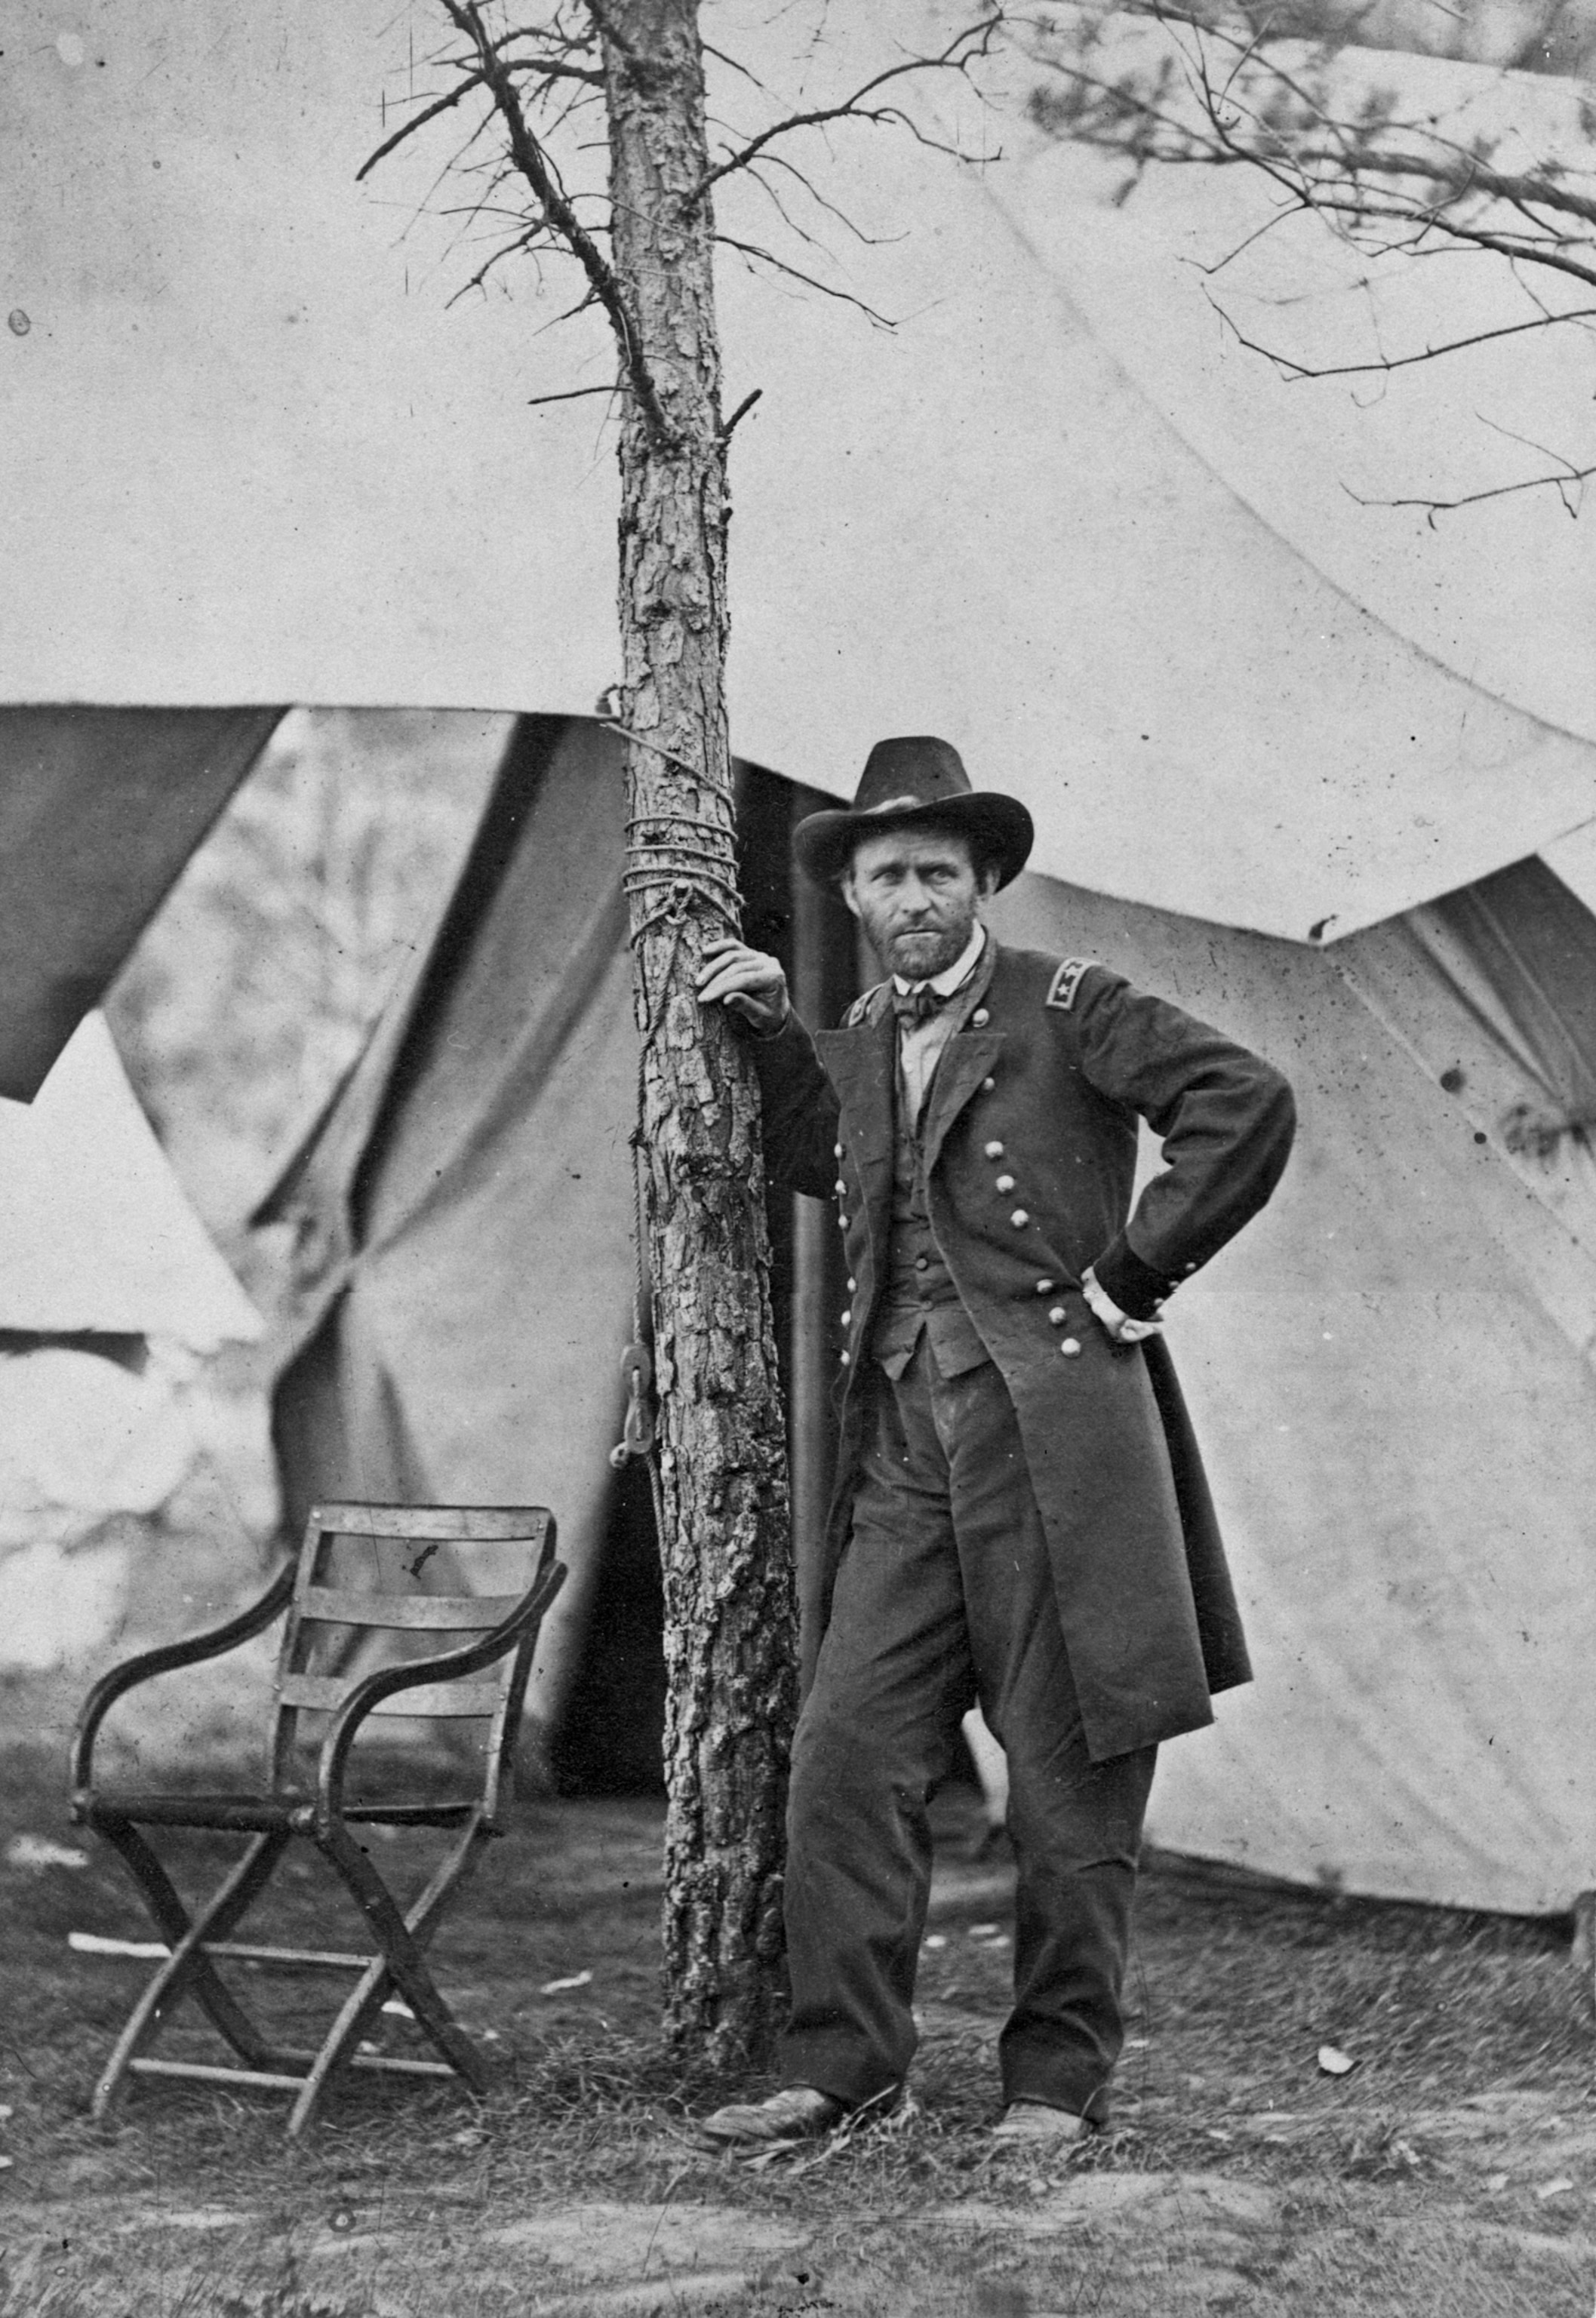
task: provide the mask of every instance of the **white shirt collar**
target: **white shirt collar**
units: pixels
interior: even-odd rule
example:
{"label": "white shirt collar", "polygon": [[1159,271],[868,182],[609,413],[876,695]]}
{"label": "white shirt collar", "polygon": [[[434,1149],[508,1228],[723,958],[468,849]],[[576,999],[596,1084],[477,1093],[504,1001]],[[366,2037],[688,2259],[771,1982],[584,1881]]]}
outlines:
{"label": "white shirt collar", "polygon": [[[987,938],[986,928],[977,921],[967,947],[952,966],[928,979],[928,986],[942,998],[951,996],[969,976],[982,956]],[[901,993],[926,986],[927,983],[910,983],[895,975],[892,978],[895,988]]]}

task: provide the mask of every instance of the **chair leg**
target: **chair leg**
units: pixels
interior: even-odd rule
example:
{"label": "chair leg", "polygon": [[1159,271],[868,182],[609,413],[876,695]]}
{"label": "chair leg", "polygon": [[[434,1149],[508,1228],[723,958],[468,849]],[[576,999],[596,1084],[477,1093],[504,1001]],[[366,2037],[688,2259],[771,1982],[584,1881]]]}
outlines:
{"label": "chair leg", "polygon": [[[399,1985],[385,1954],[373,1960],[345,2002],[324,2042],[291,2114],[288,2128],[289,2137],[297,2137],[309,2124],[331,2076],[342,2065],[393,1986]],[[491,1837],[480,1814],[476,1815],[403,1917],[404,1927],[419,1949],[429,1944],[444,1900],[453,1893],[475,1866]],[[463,2072],[473,2091],[485,2089],[486,2073],[473,2047],[469,2047],[477,2073]],[[458,2057],[447,2045],[439,2045],[458,2070]],[[427,1974],[439,2008],[447,2009]],[[464,2036],[448,2015],[457,2036]],[[364,1862],[357,1844],[354,1852]]]}
{"label": "chair leg", "polygon": [[94,2089],[90,2114],[103,2122],[121,2098],[132,2061],[158,2031],[166,2013],[182,1996],[193,1994],[235,2051],[252,2067],[265,2069],[274,2057],[269,2043],[220,1980],[201,1943],[226,1936],[267,1882],[291,1837],[283,1831],[259,1834],[204,1908],[193,1919],[155,1853],[133,1827],[125,1823],[98,1829],[125,1859],[173,1953],[156,1972],[124,2027]]}
{"label": "chair leg", "polygon": [[291,2136],[304,2128],[333,2071],[340,2064],[391,1985],[402,1993],[417,2022],[447,2061],[478,2095],[488,2089],[488,2071],[480,2053],[455,2022],[425,1962],[424,1952],[444,1903],[474,1864],[489,1835],[480,1818],[473,1820],[407,1914],[402,1912],[360,1846],[341,1825],[318,1838],[318,1846],[345,1879],[381,1952],[345,2004],[323,2045],[290,2121]]}

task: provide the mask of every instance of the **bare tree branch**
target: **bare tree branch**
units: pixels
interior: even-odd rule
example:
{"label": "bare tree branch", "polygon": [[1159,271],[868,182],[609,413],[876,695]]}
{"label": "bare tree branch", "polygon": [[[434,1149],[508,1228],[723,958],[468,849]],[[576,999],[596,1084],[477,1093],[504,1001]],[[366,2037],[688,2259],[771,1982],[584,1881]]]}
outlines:
{"label": "bare tree branch", "polygon": [[801,130],[847,120],[908,128],[919,140],[962,158],[955,149],[928,137],[897,106],[868,107],[864,101],[886,85],[913,74],[939,69],[964,70],[971,62],[990,50],[998,19],[992,15],[962,30],[937,55],[910,58],[876,74],[838,103],[793,113],[765,128],[704,175],[695,190],[694,199],[701,202],[719,181],[747,166],[776,139]]}
{"label": "bare tree branch", "polygon": [[474,89],[484,85],[481,73],[469,73],[455,89],[425,106],[374,149],[356,173],[355,183],[362,182],[374,167],[411,137],[434,120],[455,107]]}
{"label": "bare tree branch", "polygon": [[[1596,174],[1559,155],[1522,163],[1505,134],[1457,137],[1433,112],[1405,114],[1394,94],[1341,67],[1338,49],[1361,38],[1358,16],[1337,12],[1337,0],[1214,0],[1213,12],[1153,0],[1124,0],[1119,12],[1164,28],[1165,44],[1149,29],[1116,55],[1098,14],[1030,19],[1026,50],[1040,70],[1028,111],[1044,130],[1124,157],[1130,172],[1117,196],[1125,200],[1154,165],[1256,170],[1277,196],[1272,213],[1204,272],[1211,282],[1288,220],[1311,215],[1366,262],[1410,265],[1447,256],[1503,266],[1534,310],[1527,319],[1426,338],[1426,343],[1345,361],[1314,361],[1290,353],[1239,327],[1223,299],[1204,289],[1240,345],[1269,361],[1287,382],[1389,374],[1549,329],[1590,328],[1596,306],[1536,295],[1532,282],[1569,281],[1596,290]],[[1533,490],[1556,489],[1573,516],[1590,467],[1531,444],[1557,471],[1451,498],[1358,502],[1449,509]],[[1596,136],[1596,107],[1585,103],[1579,117],[1584,135]]]}
{"label": "bare tree branch", "polygon": [[531,248],[547,232],[546,222],[540,217],[522,232],[507,238],[455,292],[446,301],[447,306],[452,307],[482,286],[490,272],[506,258]]}
{"label": "bare tree branch", "polygon": [[720,441],[723,445],[729,441],[733,431],[740,420],[762,398],[764,389],[757,387],[743,398],[720,428]]}
{"label": "bare tree branch", "polygon": [[[1272,362],[1288,383],[1309,380],[1375,373],[1384,374],[1435,361],[1448,355],[1527,333],[1544,330],[1547,317],[1461,336],[1407,355],[1384,356],[1367,362],[1309,366],[1245,335],[1218,301],[1210,297],[1209,302],[1242,347]],[[1596,319],[1596,307],[1586,307],[1556,315],[1558,321]]]}
{"label": "bare tree branch", "polygon": [[1583,499],[1582,493],[1571,503],[1570,490],[1596,475],[1596,465],[1582,468],[1568,467],[1564,473],[1543,474],[1504,485],[1490,487],[1448,499],[1422,496],[1380,499],[1362,497],[1346,485],[1341,486],[1358,506],[1393,509],[1422,509],[1434,529],[1436,515],[1531,491],[1556,490],[1570,517],[1577,519]]}
{"label": "bare tree branch", "polygon": [[534,396],[528,399],[527,408],[600,395],[612,397],[632,391],[629,384],[623,381],[613,381],[608,383]]}
{"label": "bare tree branch", "polygon": [[[484,26],[479,0],[439,0],[459,31],[470,40],[478,58],[478,71],[503,121],[512,163],[530,186],[551,229],[584,269],[594,296],[610,319],[632,386],[650,430],[663,442],[675,436],[641,353],[638,334],[616,276],[562,188],[558,174],[526,118],[512,70],[496,49]],[[604,29],[603,16],[594,8],[595,20]]]}
{"label": "bare tree branch", "polygon": [[803,270],[781,258],[762,247],[718,232],[714,237],[717,245],[733,249],[752,263],[763,265],[833,300],[855,308],[875,326],[888,331],[896,331],[897,323],[874,308],[858,296]]}

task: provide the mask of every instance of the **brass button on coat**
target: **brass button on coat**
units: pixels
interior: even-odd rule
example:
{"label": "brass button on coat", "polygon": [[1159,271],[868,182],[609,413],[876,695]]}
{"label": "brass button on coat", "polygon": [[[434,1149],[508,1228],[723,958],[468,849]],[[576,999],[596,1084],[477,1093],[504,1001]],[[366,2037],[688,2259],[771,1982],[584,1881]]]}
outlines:
{"label": "brass button on coat", "polygon": [[1061,1341],[1059,1348],[1061,1354],[1066,1357],[1078,1357],[1082,1350],[1080,1341],[1072,1337],[1066,1337]]}
{"label": "brass button on coat", "polygon": [[849,1325],[853,1317],[851,1307],[847,1307],[843,1310],[839,1316],[840,1325],[845,1327]]}
{"label": "brass button on coat", "polygon": [[1048,1316],[1050,1323],[1055,1325],[1063,1325],[1066,1320],[1068,1315],[1064,1307],[1054,1307],[1050,1309]]}
{"label": "brass button on coat", "polygon": [[1017,1228],[1022,1228],[1027,1225],[1030,1220],[1028,1211],[1022,1208],[1017,1208],[1012,1213],[1010,1218],[1011,1225]]}
{"label": "brass button on coat", "polygon": [[991,1019],[989,1010],[982,1007],[975,1010],[971,1018],[973,1026],[978,1029],[986,1027]]}
{"label": "brass button on coat", "polygon": [[1001,1174],[995,1179],[995,1187],[998,1191],[1006,1193],[1015,1190],[1015,1178],[1009,1174]]}
{"label": "brass button on coat", "polygon": [[995,1079],[990,1076],[982,1081],[982,1091],[990,1093],[995,1090]]}
{"label": "brass button on coat", "polygon": [[1047,1294],[1052,1292],[1056,1283],[1049,1278],[1039,1278],[1035,1284],[1035,1291],[1038,1294]]}
{"label": "brass button on coat", "polygon": [[984,1146],[984,1155],[990,1159],[999,1159],[1004,1155],[1004,1146],[1000,1140],[991,1140]]}

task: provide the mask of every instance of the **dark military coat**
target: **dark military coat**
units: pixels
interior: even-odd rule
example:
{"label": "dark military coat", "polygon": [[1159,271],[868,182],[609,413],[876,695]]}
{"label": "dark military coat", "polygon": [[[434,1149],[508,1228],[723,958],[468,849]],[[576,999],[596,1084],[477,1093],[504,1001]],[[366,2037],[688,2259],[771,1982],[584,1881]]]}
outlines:
{"label": "dark military coat", "polygon": [[[1169,1354],[1161,1340],[1117,1347],[1091,1314],[1079,1283],[1089,1266],[1127,1309],[1149,1283],[1176,1285],[1215,1253],[1265,1202],[1285,1164],[1295,1122],[1290,1088],[1270,1065],[1104,967],[1000,948],[984,1000],[943,1049],[922,1115],[931,1229],[961,1298],[1010,1392],[1051,1555],[1062,1621],[1091,1756],[1099,1760],[1210,1722],[1210,1693],[1250,1678],[1245,1646],[1209,1493]],[[847,1027],[811,1038],[795,1018],[754,1049],[763,1092],[767,1162],[774,1177],[810,1195],[838,1199],[853,1289],[843,1375],[838,1481],[828,1532],[822,1618],[847,1530],[874,1383],[866,1348],[885,1276],[892,1188],[897,1030],[886,984],[851,1011]],[[1164,1168],[1131,1208],[1140,1116],[1163,1138]]]}

